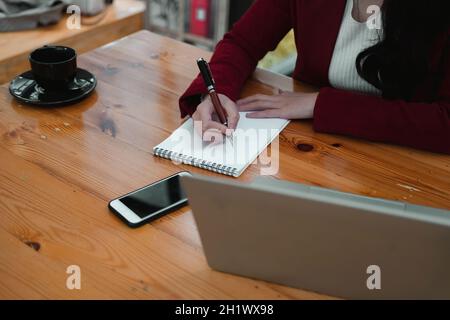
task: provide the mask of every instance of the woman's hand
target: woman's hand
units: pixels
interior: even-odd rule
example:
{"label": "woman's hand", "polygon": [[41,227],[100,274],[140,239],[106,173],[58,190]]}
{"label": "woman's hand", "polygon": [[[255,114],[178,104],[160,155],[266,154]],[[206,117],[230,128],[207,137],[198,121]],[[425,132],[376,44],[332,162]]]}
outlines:
{"label": "woman's hand", "polygon": [[251,113],[247,114],[247,118],[279,118],[291,120],[294,119],[312,119],[314,116],[314,110],[316,102],[318,96],[318,92],[314,93],[281,92],[277,95],[270,96],[258,94],[238,101],[237,104],[240,111],[256,111]]}
{"label": "woman's hand", "polygon": [[220,123],[218,116],[216,113],[210,97],[208,95],[197,108],[196,112],[191,116],[195,122],[200,121],[202,124],[200,133],[205,141],[221,142],[223,135],[231,135],[233,130],[236,129],[239,119],[239,112],[235,103],[225,95],[218,94],[220,100],[226,112],[228,123],[228,127]]}

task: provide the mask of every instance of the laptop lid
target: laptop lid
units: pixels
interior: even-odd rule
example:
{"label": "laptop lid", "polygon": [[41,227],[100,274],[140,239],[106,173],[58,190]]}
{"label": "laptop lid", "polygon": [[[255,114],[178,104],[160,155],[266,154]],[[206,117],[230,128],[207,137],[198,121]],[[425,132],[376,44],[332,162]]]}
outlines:
{"label": "laptop lid", "polygon": [[446,211],[422,207],[424,212],[409,212],[406,204],[357,196],[343,193],[327,194],[326,189],[312,190],[307,186],[286,185],[272,181],[258,181],[252,184],[244,184],[205,177],[193,176],[182,179],[199,231],[207,261],[212,268],[216,270],[344,298],[371,299],[413,299],[450,298],[450,254],[450,214]]}

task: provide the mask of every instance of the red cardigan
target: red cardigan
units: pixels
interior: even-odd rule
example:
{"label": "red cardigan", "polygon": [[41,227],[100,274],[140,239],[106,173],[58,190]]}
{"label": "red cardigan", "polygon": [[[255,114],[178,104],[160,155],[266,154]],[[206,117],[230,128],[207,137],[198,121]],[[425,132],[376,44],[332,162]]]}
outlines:
{"label": "red cardigan", "polygon": [[[374,141],[394,143],[432,151],[450,154],[450,63],[448,58],[445,67],[444,77],[439,89],[438,100],[432,103],[426,102],[433,86],[431,77],[418,89],[412,102],[397,100],[386,100],[380,97],[367,95],[331,88],[328,77],[328,72],[330,64],[345,8],[346,0],[257,0],[255,3],[218,45],[211,61],[211,69],[216,78],[217,90],[235,101],[240,97],[240,93],[246,81],[253,72],[259,60],[269,51],[273,50],[290,29],[294,28],[297,48],[299,55],[294,74],[294,78],[321,88],[315,107],[314,122],[314,129],[318,132],[349,135]],[[180,108],[182,117],[193,114],[199,102],[199,95],[207,92],[203,82],[198,76],[180,99]],[[435,69],[441,66],[442,53],[449,40],[450,32],[442,35],[436,43],[430,61],[431,67]]]}

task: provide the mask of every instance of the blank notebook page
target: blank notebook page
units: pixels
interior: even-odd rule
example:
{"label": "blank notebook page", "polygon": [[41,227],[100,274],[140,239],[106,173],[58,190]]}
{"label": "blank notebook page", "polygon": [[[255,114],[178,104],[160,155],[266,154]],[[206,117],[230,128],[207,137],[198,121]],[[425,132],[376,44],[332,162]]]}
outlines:
{"label": "blank notebook page", "polygon": [[246,117],[246,113],[241,113],[238,126],[232,138],[226,138],[223,143],[214,143],[202,141],[201,137],[194,128],[194,122],[191,118],[179,128],[165,141],[153,149],[154,155],[172,160],[176,162],[190,165],[219,173],[236,177],[240,176],[248,166],[252,164],[257,158],[267,147],[281,132],[289,123],[289,120],[277,119],[250,119]]}

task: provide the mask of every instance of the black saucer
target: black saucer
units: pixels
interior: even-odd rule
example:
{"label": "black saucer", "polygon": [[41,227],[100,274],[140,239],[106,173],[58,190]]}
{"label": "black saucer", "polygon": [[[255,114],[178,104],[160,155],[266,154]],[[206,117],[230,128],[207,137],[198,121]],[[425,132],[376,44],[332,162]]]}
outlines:
{"label": "black saucer", "polygon": [[75,78],[71,84],[65,89],[56,91],[46,90],[38,85],[35,80],[31,71],[26,72],[15,78],[10,84],[9,91],[19,101],[28,104],[50,107],[68,105],[78,102],[90,95],[97,85],[97,81],[94,75],[84,69],[78,68]]}

